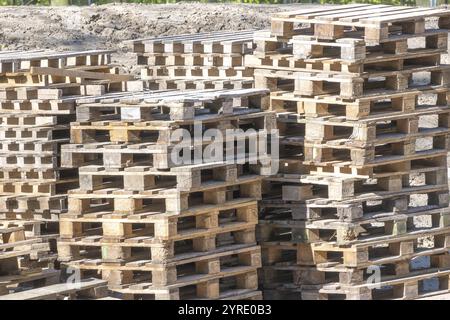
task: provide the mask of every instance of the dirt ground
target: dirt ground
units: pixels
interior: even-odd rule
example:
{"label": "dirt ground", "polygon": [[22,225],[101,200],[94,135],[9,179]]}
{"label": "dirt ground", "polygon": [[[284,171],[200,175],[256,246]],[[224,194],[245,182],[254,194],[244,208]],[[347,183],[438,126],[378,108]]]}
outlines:
{"label": "dirt ground", "polygon": [[164,5],[122,4],[114,4],[85,7],[37,7],[29,6],[0,8],[0,45],[3,50],[8,50],[45,48],[57,50],[105,49],[112,49],[120,51],[114,55],[114,61],[129,70],[134,69],[135,57],[128,52],[122,41],[131,39],[161,35],[167,35],[227,30],[262,29],[268,27],[271,13],[309,7],[312,5],[263,5],[177,3]]}

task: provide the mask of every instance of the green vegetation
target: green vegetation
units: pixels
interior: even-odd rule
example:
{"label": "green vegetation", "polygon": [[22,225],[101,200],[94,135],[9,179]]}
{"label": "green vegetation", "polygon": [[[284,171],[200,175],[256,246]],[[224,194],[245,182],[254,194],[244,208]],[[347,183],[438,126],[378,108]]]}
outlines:
{"label": "green vegetation", "polygon": [[[268,4],[273,3],[273,4],[288,3],[309,3],[332,4],[362,3],[380,4],[403,5],[415,5],[417,1],[413,0],[341,0],[198,0],[194,2],[211,2],[222,3],[226,2],[243,3]],[[122,1],[104,0],[30,0],[0,0],[0,5],[28,5],[32,4],[39,5],[49,5],[52,3],[55,5],[87,5],[90,3],[103,4],[116,2],[125,3],[139,3],[158,4],[179,2],[181,0],[124,0]],[[185,0],[184,0],[184,2],[190,2]]]}

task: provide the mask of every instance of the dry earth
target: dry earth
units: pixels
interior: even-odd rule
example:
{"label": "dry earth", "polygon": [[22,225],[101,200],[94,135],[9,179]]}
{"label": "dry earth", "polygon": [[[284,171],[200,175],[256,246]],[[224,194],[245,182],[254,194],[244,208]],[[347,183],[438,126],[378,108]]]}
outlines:
{"label": "dry earth", "polygon": [[0,44],[3,50],[46,48],[60,50],[101,49],[106,48],[120,51],[114,55],[114,62],[121,64],[128,70],[132,69],[135,62],[134,56],[128,52],[122,41],[131,39],[161,35],[167,35],[227,30],[261,29],[268,27],[271,13],[279,11],[284,11],[307,7],[307,5],[264,5],[178,3],[163,5],[123,4],[114,4],[85,7],[0,7]]}

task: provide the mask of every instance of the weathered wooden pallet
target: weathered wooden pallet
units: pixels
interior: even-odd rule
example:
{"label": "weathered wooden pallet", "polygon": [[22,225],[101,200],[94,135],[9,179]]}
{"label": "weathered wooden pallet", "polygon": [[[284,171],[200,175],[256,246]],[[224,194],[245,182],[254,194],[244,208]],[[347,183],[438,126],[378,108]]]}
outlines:
{"label": "weathered wooden pallet", "polygon": [[[420,152],[412,156],[391,156],[381,157],[376,161],[363,165],[352,165],[348,163],[339,161],[331,161],[313,165],[308,165],[303,171],[313,175],[349,177],[351,176],[364,179],[371,178],[377,178],[382,177],[400,172],[413,171],[417,173],[426,171],[425,167],[430,166],[431,170],[435,170],[438,166],[445,167],[446,159],[445,149],[439,149],[437,150],[428,150],[424,152]],[[304,165],[304,161],[302,159],[299,166]]]}
{"label": "weathered wooden pallet", "polygon": [[418,169],[418,172],[428,166],[430,166],[435,169],[440,166],[446,166],[446,149],[426,150],[421,151],[412,156],[402,155],[382,155],[374,161],[361,165],[354,165],[348,162],[338,160],[340,159],[314,163],[310,161],[306,163],[304,159],[303,146],[303,139],[291,137],[286,144],[290,149],[288,150],[285,145],[286,137],[282,136],[280,144],[282,148],[281,157],[279,161],[280,166],[279,173],[290,174],[307,174],[332,177],[351,177],[359,179],[380,178],[389,175]]}
{"label": "weathered wooden pallet", "polygon": [[107,281],[93,278],[88,279],[83,279],[82,281],[71,283],[58,283],[39,288],[8,294],[9,295],[0,296],[0,300],[81,300],[100,299],[107,296],[108,292],[107,287]]}
{"label": "weathered wooden pallet", "polygon": [[156,169],[167,169],[174,166],[170,156],[170,152],[171,148],[163,145],[158,145],[152,142],[146,143],[117,143],[105,142],[101,143],[69,144],[62,146],[61,151],[61,166],[68,168],[76,168],[88,165],[101,165],[107,168],[122,168],[133,165],[145,164],[153,166]]}
{"label": "weathered wooden pallet", "polygon": [[137,65],[160,66],[196,66],[219,67],[240,67],[244,65],[244,57],[241,53],[221,54],[215,53],[207,54],[191,53],[187,54],[181,53],[145,53],[137,55]]}
{"label": "weathered wooden pallet", "polygon": [[[68,262],[62,263],[66,266],[81,270],[81,272],[97,271],[102,274],[103,278],[108,279],[110,288],[117,287],[124,284],[144,282],[148,283],[150,280],[155,287],[160,287],[171,286],[184,281],[185,277],[197,277],[199,282],[204,277],[218,272],[229,264],[233,264],[237,266],[259,267],[261,265],[260,258],[260,248],[250,243],[243,243],[241,244],[232,244],[203,251],[196,249],[179,254],[175,257],[162,260],[156,260],[147,253],[135,254],[119,263],[109,262],[108,259],[101,259],[87,258],[78,260],[75,258]],[[110,251],[117,250],[113,246],[109,247],[104,245],[102,251]],[[201,267],[213,266],[215,268],[208,273],[208,267],[206,270]],[[133,250],[138,251],[135,247]]]}
{"label": "weathered wooden pallet", "polygon": [[[270,104],[264,107],[279,112],[294,112],[309,118],[325,117],[330,116],[345,117],[345,120],[358,120],[373,117],[383,116],[390,117],[404,113],[412,112],[416,109],[420,109],[423,104],[425,107],[443,107],[447,106],[447,93],[448,89],[444,86],[426,86],[416,89],[408,89],[388,95],[384,94],[382,90],[376,94],[370,95],[359,99],[349,100],[336,96],[299,97],[290,92],[284,91],[272,92],[270,98]],[[427,96],[431,97],[432,103],[424,105],[422,101],[422,98]]]}
{"label": "weathered wooden pallet", "polygon": [[70,52],[61,52],[46,50],[36,50],[32,51],[3,51],[0,55],[0,73],[8,73],[28,71],[32,67],[42,67],[63,68],[67,68],[79,66],[94,66],[110,64],[111,54],[114,51],[108,50],[74,51]]}
{"label": "weathered wooden pallet", "polygon": [[[424,172],[426,167],[430,167],[431,170],[446,166],[446,149],[434,149],[417,152],[415,155],[410,156],[402,155],[389,155],[381,156],[374,161],[361,165],[354,165],[349,162],[334,160],[312,163],[311,161],[305,162],[303,151],[299,154],[293,154],[284,150],[281,154],[282,158],[279,161],[280,165],[279,173],[294,174],[305,174],[334,177],[351,177],[360,179],[377,178],[381,178],[389,175],[408,172],[412,170],[417,173]],[[294,144],[295,140],[290,139],[288,145],[290,148]],[[284,147],[284,140],[281,140],[280,146]],[[303,141],[299,141],[297,144],[303,146]],[[282,135],[280,139],[285,139]],[[296,152],[296,148],[292,151]]]}
{"label": "weathered wooden pallet", "polygon": [[7,152],[12,154],[29,153],[42,153],[51,152],[56,155],[61,145],[69,142],[69,138],[60,138],[62,139],[43,141],[45,140],[38,140],[26,139],[20,140],[12,139],[4,140],[0,142],[0,153]]}
{"label": "weathered wooden pallet", "polygon": [[[20,274],[24,271],[41,271],[41,266],[46,266],[54,261],[56,257],[48,254],[50,249],[49,244],[37,238],[27,239],[25,236],[25,231],[23,227],[8,225],[6,228],[2,227],[0,230],[1,239],[0,248],[0,270],[2,275],[9,275]],[[6,278],[2,280],[6,283]]]}
{"label": "weathered wooden pallet", "polygon": [[[325,285],[329,283],[338,283],[343,287],[351,287],[357,285],[372,284],[376,281],[383,282],[400,278],[419,274],[425,272],[432,272],[438,270],[444,270],[450,268],[448,253],[439,253],[433,254],[431,250],[424,249],[424,255],[418,255],[412,258],[390,262],[375,266],[375,265],[359,268],[350,268],[337,265],[333,265],[321,267],[303,266],[288,263],[263,267],[261,280],[263,288],[273,288],[281,284],[289,284],[307,288],[313,285]],[[374,279],[375,271],[378,278]]]}
{"label": "weathered wooden pallet", "polygon": [[[300,10],[296,11],[275,13],[272,17],[271,22],[271,35],[289,38],[296,34],[300,34],[303,32],[313,32],[314,36],[320,39],[330,40],[347,37],[348,33],[352,33],[352,37],[356,37],[359,33],[359,37],[370,43],[379,43],[384,42],[394,35],[402,34],[416,34],[421,33],[431,28],[425,25],[425,19],[433,17],[438,18],[438,27],[442,29],[448,29],[450,18],[450,11],[444,8],[429,8],[431,9],[377,5],[354,4],[333,8],[321,8]],[[304,30],[294,28],[299,24],[309,24]]]}
{"label": "weathered wooden pallet", "polygon": [[60,100],[72,96],[82,96],[99,95],[104,94],[107,90],[112,91],[122,91],[123,87],[121,82],[115,84],[108,81],[110,80],[106,80],[93,84],[67,83],[61,83],[44,86],[20,86],[0,87],[0,100]]}
{"label": "weathered wooden pallet", "polygon": [[[274,128],[275,120],[275,115],[272,113],[261,113],[244,110],[233,115],[226,115],[216,114],[196,117],[192,120],[168,121],[153,120],[143,121],[99,121],[75,122],[71,124],[71,143],[79,144],[103,142],[126,143],[152,143],[169,146],[181,140],[171,141],[172,133],[179,128],[186,128],[189,130],[196,121],[202,120],[203,128],[202,133],[210,128],[242,129],[247,127],[251,124],[255,124],[258,126],[255,130],[260,129],[269,132]],[[225,135],[224,140],[236,138],[229,135]],[[200,144],[200,142],[197,138],[193,142]],[[247,133],[251,135],[255,133]]]}
{"label": "weathered wooden pallet", "polygon": [[449,292],[448,285],[450,270],[446,269],[435,268],[428,271],[417,272],[403,277],[393,278],[377,283],[373,283],[356,286],[344,286],[337,283],[320,286],[308,286],[308,288],[303,287],[301,293],[303,300],[341,300],[345,299],[350,300],[409,300],[428,297],[435,295]]}
{"label": "weathered wooden pallet", "polygon": [[[348,222],[362,223],[366,219],[396,219],[397,215],[409,214],[413,216],[423,211],[429,210],[432,215],[436,209],[448,207],[448,198],[445,185],[441,187],[436,187],[417,184],[401,192],[396,192],[377,194],[370,193],[346,200],[330,200],[327,195],[320,197],[314,196],[314,192],[310,185],[292,187],[288,186],[283,189],[283,182],[278,183],[270,181],[264,181],[262,191],[264,200],[260,204],[261,208],[260,218],[270,217],[272,219],[305,220],[325,220],[332,223],[337,219],[344,224]],[[409,204],[410,197],[418,196],[423,197],[421,201],[416,200],[415,205]],[[282,200],[284,190],[285,198],[294,200]],[[269,186],[264,186],[269,182]]]}
{"label": "weathered wooden pallet", "polygon": [[8,152],[0,154],[0,166],[7,168],[17,168],[15,167],[32,168],[37,167],[50,169],[51,168],[57,168],[57,155],[51,152],[47,152],[42,154],[36,154],[30,153],[18,154],[20,153],[12,154]]}
{"label": "weathered wooden pallet", "polygon": [[0,114],[0,125],[3,127],[16,127],[20,126],[24,127],[31,126],[47,126],[59,124],[68,124],[69,122],[74,120],[74,117],[65,115],[53,115],[51,116],[47,115],[25,114],[24,113],[20,114],[9,113],[7,114]]}
{"label": "weathered wooden pallet", "polygon": [[[304,151],[305,149],[305,164],[312,164],[316,165],[320,163],[325,163],[329,161],[338,161],[357,166],[362,167],[368,164],[378,166],[387,164],[393,160],[397,160],[400,155],[407,159],[416,159],[425,158],[433,155],[437,155],[440,151],[447,150],[448,140],[448,131],[446,128],[442,133],[439,129],[435,131],[431,130],[425,130],[411,138],[407,137],[394,141],[390,141],[386,140],[382,143],[369,146],[361,149],[353,148],[347,148],[329,143],[319,144],[311,142],[305,142]],[[432,139],[431,145],[425,149],[421,150],[415,150],[417,142],[426,137]],[[340,151],[346,149],[348,151]]]}
{"label": "weathered wooden pallet", "polygon": [[[176,162],[172,157],[173,145],[159,144],[154,142],[132,143],[125,143],[105,142],[103,143],[70,144],[62,146],[61,161],[61,165],[66,168],[76,168],[89,165],[100,165],[106,168],[116,169],[142,165],[151,166],[155,169],[166,169],[194,164],[195,161],[188,159],[180,159],[180,162]],[[256,164],[253,160],[261,162],[266,160],[269,162],[274,160],[266,156],[261,155],[256,158],[248,154],[235,155],[224,152],[223,156],[223,160],[227,162],[234,161],[241,164],[246,160],[252,160]],[[195,150],[205,150],[209,144],[205,143],[202,145],[197,145]],[[193,144],[181,144],[181,146],[193,151]],[[200,161],[203,163],[208,159]]]}
{"label": "weathered wooden pallet", "polygon": [[[334,60],[343,64],[348,65],[363,63],[372,60],[377,56],[383,59],[392,60],[393,55],[398,55],[397,59],[401,59],[400,56],[422,50],[447,49],[447,43],[448,31],[438,29],[434,30],[426,30],[422,33],[397,35],[391,37],[386,41],[376,45],[368,43],[361,39],[349,37],[332,40],[323,40],[313,36],[305,35],[297,35],[289,39],[285,39],[270,35],[269,31],[262,31],[255,33],[254,40],[256,46],[253,56],[263,60],[272,58],[273,56],[276,60],[278,55],[290,55],[297,59],[305,59],[306,62]],[[254,61],[253,57],[249,60]]]}
{"label": "weathered wooden pallet", "polygon": [[57,219],[59,213],[67,209],[67,195],[58,195],[52,196],[38,195],[22,194],[2,193],[0,196],[0,212],[5,213],[6,219],[16,219],[22,215],[27,216],[31,216],[41,214],[50,219]]}
{"label": "weathered wooden pallet", "polygon": [[9,181],[50,182],[54,182],[60,180],[66,180],[77,177],[77,171],[73,169],[61,168],[52,169],[42,168],[29,168],[17,167],[15,168],[2,168],[2,171],[0,173],[0,181]]}
{"label": "weathered wooden pallet", "polygon": [[59,283],[60,271],[49,268],[48,269],[38,270],[28,270],[20,274],[0,276],[0,300],[4,297],[6,297],[10,294],[22,291],[45,286],[52,285]]}
{"label": "weathered wooden pallet", "polygon": [[[255,69],[255,88],[268,88],[272,91],[290,91],[299,96],[320,97],[324,95],[338,96],[342,99],[355,99],[378,94],[390,95],[403,90],[426,89],[426,86],[447,86],[448,82],[449,66],[439,65],[424,67],[414,68],[398,71],[390,71],[372,72],[368,74],[362,74],[355,77],[337,72],[331,72],[321,73],[315,72],[285,71],[265,69]],[[419,82],[415,79],[415,75],[424,72],[430,76],[426,78],[427,83]]]}
{"label": "weathered wooden pallet", "polygon": [[[294,118],[294,114],[298,114],[297,118],[321,118],[325,117],[331,120],[342,121],[348,121],[357,120],[366,123],[384,117],[388,119],[393,119],[398,116],[400,119],[403,115],[411,114],[424,115],[430,112],[434,112],[439,109],[446,109],[448,104],[447,99],[447,88],[443,88],[432,90],[426,90],[419,92],[408,92],[386,96],[379,96],[367,99],[360,99],[353,101],[337,101],[329,99],[326,97],[316,99],[295,97],[292,93],[282,92],[272,93],[270,100],[270,109],[276,111],[284,116]],[[430,104],[424,104],[416,101],[420,101],[427,96],[431,97],[433,102]]]}
{"label": "weathered wooden pallet", "polygon": [[321,242],[332,241],[342,245],[359,241],[375,240],[380,237],[395,236],[410,233],[418,230],[418,227],[413,223],[417,219],[430,219],[432,227],[446,227],[450,224],[448,207],[435,208],[439,206],[424,206],[424,208],[412,208],[407,211],[397,212],[394,210],[388,213],[367,214],[359,219],[354,219],[350,222],[346,222],[338,219],[332,215],[326,215],[319,218],[316,216],[312,221],[290,220],[280,217],[276,217],[260,219],[258,227],[258,237],[259,241]]}
{"label": "weathered wooden pallet", "polygon": [[90,191],[102,189],[119,187],[126,191],[141,191],[153,189],[170,188],[175,188],[181,191],[190,191],[193,189],[201,188],[206,184],[217,182],[232,182],[237,181],[242,177],[259,173],[264,171],[264,166],[258,160],[247,157],[241,161],[250,162],[254,160],[255,163],[249,166],[237,164],[234,159],[229,161],[221,161],[197,164],[179,166],[168,170],[156,170],[152,167],[147,165],[135,166],[131,166],[124,168],[106,168],[102,166],[91,165],[79,168],[79,174],[80,190]]}
{"label": "weathered wooden pallet", "polygon": [[20,179],[16,179],[0,180],[0,192],[2,193],[23,194],[21,195],[31,194],[35,196],[46,195],[51,196],[65,193],[69,190],[75,188],[79,186],[78,179],[76,178],[69,179],[63,179],[52,181],[45,181],[35,180],[37,181],[30,180],[24,181]]}
{"label": "weathered wooden pallet", "polygon": [[216,115],[231,115],[239,113],[254,112],[260,110],[261,102],[268,94],[268,89],[237,89],[235,90],[213,90],[191,91],[135,92],[100,96],[93,98],[83,98],[78,100],[77,115],[77,121],[96,120],[106,116],[108,111],[114,114],[116,109],[120,110],[122,120],[181,120],[193,120],[197,116],[204,116],[206,121],[208,116]]}
{"label": "weathered wooden pallet", "polygon": [[[416,256],[447,253],[450,245],[449,238],[449,227],[432,227],[413,231],[404,234],[393,236],[390,235],[361,241],[356,240],[354,244],[339,246],[335,242],[321,243],[312,243],[313,261],[318,266],[329,266],[335,264],[342,264],[342,266],[360,268],[373,265],[385,264],[401,260],[410,259]],[[425,248],[417,244],[428,237],[432,240],[434,246]]]}
{"label": "weathered wooden pallet", "polygon": [[[61,245],[67,245],[82,238],[85,246],[115,245],[129,247],[157,247],[157,243],[182,241],[177,246],[183,245],[183,241],[187,239],[207,237],[219,233],[242,230],[254,227],[257,221],[257,208],[255,199],[247,197],[232,200],[228,200],[218,204],[210,203],[194,205],[187,209],[182,210],[179,214],[166,214],[161,206],[144,204],[139,208],[135,208],[126,215],[123,210],[108,208],[108,204],[94,206],[83,214],[77,214],[76,208],[71,203],[68,213],[60,215],[60,228],[61,240],[67,242]],[[113,256],[104,258],[112,262]],[[120,262],[121,257],[117,255],[116,262]],[[64,259],[62,252],[59,259]],[[72,245],[81,245],[74,242]],[[127,259],[127,255],[121,258]]]}
{"label": "weathered wooden pallet", "polygon": [[2,113],[13,113],[26,112],[29,114],[39,114],[44,115],[51,114],[49,115],[58,114],[70,114],[74,113],[75,109],[75,98],[64,98],[61,100],[29,100],[25,99],[21,100],[12,100],[0,101],[0,109]]}
{"label": "weathered wooden pallet", "polygon": [[208,183],[204,183],[202,187],[194,188],[188,192],[175,189],[162,188],[142,191],[126,191],[122,189],[114,188],[110,188],[92,191],[91,192],[76,189],[69,191],[69,212],[81,214],[85,210],[91,210],[97,208],[96,211],[110,208],[115,211],[120,213],[133,212],[142,210],[148,206],[159,206],[161,212],[174,213],[179,213],[194,205],[217,204],[241,197],[259,199],[261,198],[261,176],[257,175],[245,175],[231,182],[212,181]]}
{"label": "weathered wooden pallet", "polygon": [[0,139],[19,139],[42,140],[46,141],[51,140],[57,140],[61,138],[66,138],[68,130],[69,129],[67,125],[54,125],[52,126],[25,126],[27,127],[20,126],[12,127],[14,126],[4,127],[0,127]]}
{"label": "weathered wooden pallet", "polygon": [[441,54],[446,52],[446,49],[437,49],[433,50],[425,50],[421,51],[417,50],[411,53],[403,55],[394,54],[390,55],[372,54],[361,62],[349,64],[342,63],[339,59],[323,58],[317,58],[299,59],[292,55],[284,54],[271,55],[264,58],[260,58],[252,56],[246,56],[246,65],[253,68],[286,71],[319,72],[338,72],[351,75],[393,71],[398,71],[407,70],[411,68],[437,66],[440,62]]}
{"label": "weathered wooden pallet", "polygon": [[[260,278],[264,283],[264,290],[268,297],[280,297],[276,292],[287,293],[291,299],[302,300],[380,300],[384,299],[395,300],[414,299],[431,296],[448,291],[447,283],[448,279],[448,255],[434,255],[432,265],[439,265],[439,268],[433,267],[408,272],[408,262],[402,261],[381,268],[382,276],[379,282],[371,280],[364,280],[359,284],[346,284],[350,277],[360,279],[360,273],[343,272],[338,268],[316,268],[291,265],[264,267],[264,273]],[[323,278],[325,274],[323,270],[327,270],[327,280]],[[369,271],[366,277],[370,276]]]}
{"label": "weathered wooden pallet", "polygon": [[186,277],[183,282],[163,287],[158,287],[153,285],[149,282],[130,285],[124,285],[119,288],[114,288],[113,291],[120,293],[127,299],[137,299],[140,297],[152,298],[158,300],[189,300],[224,299],[228,300],[233,299],[257,299],[261,296],[257,290],[258,286],[257,275],[257,268],[250,266],[238,266],[234,267],[230,266],[224,268],[216,274],[205,276],[198,280],[196,276]]}
{"label": "weathered wooden pallet", "polygon": [[[429,171],[426,167],[421,170],[395,173],[375,179],[360,179],[352,177],[341,177],[310,175],[286,174],[280,174],[267,178],[266,181],[272,181],[276,183],[282,184],[282,196],[284,201],[303,201],[308,199],[323,198],[336,201],[350,199],[354,201],[359,199],[383,197],[391,194],[397,194],[403,192],[407,194],[414,191],[419,192],[429,192],[442,190],[444,193],[446,189],[447,176],[443,172],[445,167],[430,168]],[[416,185],[407,179],[414,179],[417,173],[421,173],[426,177],[423,183]]]}
{"label": "weathered wooden pallet", "polygon": [[[373,115],[356,121],[346,119],[342,116],[327,116],[308,118],[293,112],[278,112],[277,115],[281,128],[281,134],[289,130],[289,127],[304,127],[304,139],[305,143],[327,143],[340,145],[344,144],[362,147],[372,144],[380,145],[389,139],[398,136],[405,135],[411,138],[419,138],[425,131],[440,128],[445,131],[450,126],[449,117],[450,108],[447,106],[438,107],[428,106],[417,106],[413,111],[400,113],[395,111],[389,115],[385,114],[378,116]],[[430,126],[426,128],[418,123],[426,117],[431,115],[435,116],[437,123],[434,128]],[[341,137],[343,139],[340,144]]]}
{"label": "weathered wooden pallet", "polygon": [[31,67],[29,71],[23,72],[0,74],[0,88],[23,87],[29,87],[44,88],[45,86],[68,83],[73,83],[98,84],[105,82],[116,83],[133,79],[133,77],[129,75],[119,75],[119,67],[114,65],[102,65],[98,66],[84,66],[64,69],[49,67]]}
{"label": "weathered wooden pallet", "polygon": [[190,79],[192,78],[176,79],[166,78],[160,79],[151,77],[147,78],[143,76],[139,89],[142,90],[194,90],[217,89],[248,89],[253,88],[254,81],[251,77],[244,78],[216,79],[204,78]]}
{"label": "weathered wooden pallet", "polygon": [[[26,239],[31,239],[38,238],[42,240],[55,240],[59,236],[58,227],[59,229],[58,221],[42,221],[26,219],[21,220],[9,219],[7,220],[0,220],[0,228],[5,229],[3,228],[17,227],[22,228]],[[56,245],[56,241],[54,244]]]}
{"label": "weathered wooden pallet", "polygon": [[141,69],[141,77],[145,79],[155,77],[159,78],[164,77],[172,78],[175,77],[188,77],[186,78],[195,77],[224,78],[229,77],[244,78],[253,76],[253,69],[244,66],[242,67],[226,67],[204,66],[148,66]]}
{"label": "weathered wooden pallet", "polygon": [[133,48],[133,52],[140,53],[150,52],[151,53],[183,53],[188,54],[201,53],[205,54],[220,53],[224,54],[239,53],[244,54],[253,48],[252,42],[254,30],[242,30],[233,32],[225,31],[208,33],[186,34],[171,36],[167,36],[148,38],[144,38],[127,41]]}

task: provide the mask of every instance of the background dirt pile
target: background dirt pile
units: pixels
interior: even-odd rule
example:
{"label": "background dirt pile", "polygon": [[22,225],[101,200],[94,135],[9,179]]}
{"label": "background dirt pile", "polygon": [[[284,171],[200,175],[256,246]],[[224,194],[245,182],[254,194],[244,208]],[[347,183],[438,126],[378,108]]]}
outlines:
{"label": "background dirt pile", "polygon": [[84,7],[0,7],[0,44],[2,50],[8,50],[46,48],[57,50],[103,49],[102,48],[121,50],[114,57],[115,61],[130,70],[135,60],[133,55],[129,53],[121,42],[125,40],[160,35],[167,35],[227,30],[259,29],[268,27],[270,22],[270,16],[273,12],[290,10],[308,7],[304,5],[264,5],[178,3],[160,5],[118,4]]}

